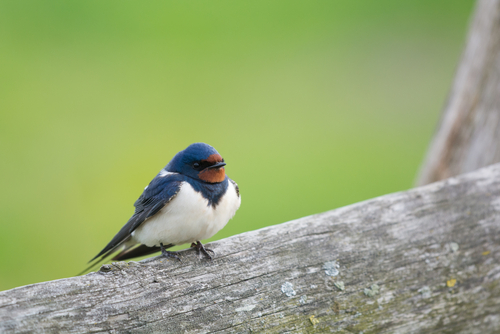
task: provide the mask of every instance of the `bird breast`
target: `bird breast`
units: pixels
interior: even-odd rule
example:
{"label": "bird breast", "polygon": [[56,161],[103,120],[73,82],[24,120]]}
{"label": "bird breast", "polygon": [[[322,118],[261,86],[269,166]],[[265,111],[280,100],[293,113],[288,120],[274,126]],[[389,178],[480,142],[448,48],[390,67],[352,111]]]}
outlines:
{"label": "bird breast", "polygon": [[215,208],[207,203],[209,202],[187,182],[183,182],[176,197],[156,214],[138,227],[132,234],[134,240],[145,245],[150,247],[157,246],[161,243],[178,245],[197,241],[210,238],[226,225],[228,221],[232,218],[239,207],[241,202],[241,197],[237,194],[235,186],[232,182],[228,182],[228,186],[225,193]]}

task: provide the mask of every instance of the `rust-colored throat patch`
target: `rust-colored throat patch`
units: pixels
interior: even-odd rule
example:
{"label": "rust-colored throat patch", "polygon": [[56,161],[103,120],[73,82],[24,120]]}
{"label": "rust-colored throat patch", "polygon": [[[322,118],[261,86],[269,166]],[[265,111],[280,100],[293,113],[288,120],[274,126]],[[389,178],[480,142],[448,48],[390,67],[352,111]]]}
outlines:
{"label": "rust-colored throat patch", "polygon": [[[225,177],[225,171],[224,167],[219,167],[221,168],[215,168],[211,169],[207,168],[198,173],[198,177],[202,180],[206,182],[212,183],[216,183],[224,181]],[[202,162],[206,161],[212,164],[218,163],[223,161],[222,157],[218,154],[213,154],[206,158],[208,159],[202,160]]]}

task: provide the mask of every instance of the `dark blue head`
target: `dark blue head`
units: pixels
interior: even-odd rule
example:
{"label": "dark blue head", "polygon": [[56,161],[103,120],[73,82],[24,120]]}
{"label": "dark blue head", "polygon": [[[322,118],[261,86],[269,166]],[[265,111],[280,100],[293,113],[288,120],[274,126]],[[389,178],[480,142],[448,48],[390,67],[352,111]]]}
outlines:
{"label": "dark blue head", "polygon": [[175,172],[210,183],[216,183],[224,181],[225,177],[224,160],[216,150],[210,145],[203,143],[194,143],[187,147],[185,150],[178,152],[165,168],[168,172]]}

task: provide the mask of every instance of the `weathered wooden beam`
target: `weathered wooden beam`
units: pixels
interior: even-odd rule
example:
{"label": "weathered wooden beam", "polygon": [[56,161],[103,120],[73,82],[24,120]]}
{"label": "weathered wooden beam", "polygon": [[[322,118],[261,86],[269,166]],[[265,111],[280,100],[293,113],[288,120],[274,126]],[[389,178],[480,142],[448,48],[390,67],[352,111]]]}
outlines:
{"label": "weathered wooden beam", "polygon": [[0,333],[89,333],[237,333],[254,332],[277,333],[289,332],[388,333],[500,333],[500,163],[471,173],[419,188],[384,196],[335,210],[235,236],[209,244],[218,254],[213,262],[200,258],[191,249],[181,253],[182,263],[157,257],[140,262],[118,263],[103,266],[100,271],[83,276],[30,285],[0,292]]}
{"label": "weathered wooden beam", "polygon": [[466,45],[447,103],[443,111],[442,117],[422,167],[416,185],[423,185],[477,169],[500,161],[500,0],[479,0],[472,20]]}

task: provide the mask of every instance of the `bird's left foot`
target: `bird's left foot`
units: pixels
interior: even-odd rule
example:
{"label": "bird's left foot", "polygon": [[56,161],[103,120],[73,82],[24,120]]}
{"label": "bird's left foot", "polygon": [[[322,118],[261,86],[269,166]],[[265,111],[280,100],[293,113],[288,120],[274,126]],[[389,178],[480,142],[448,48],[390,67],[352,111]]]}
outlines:
{"label": "bird's left foot", "polygon": [[[201,253],[205,255],[205,257],[211,260],[213,260],[213,257],[214,255],[215,257],[215,253],[213,250],[206,248],[202,245],[200,241],[195,242],[197,243],[193,243],[192,242],[191,247],[195,248],[198,254],[201,252]],[[211,252],[213,255],[213,256],[212,256],[207,252]]]}
{"label": "bird's left foot", "polygon": [[160,243],[160,248],[163,256],[177,259],[178,261],[182,262],[180,258],[179,257],[176,252],[167,251],[162,243]]}

